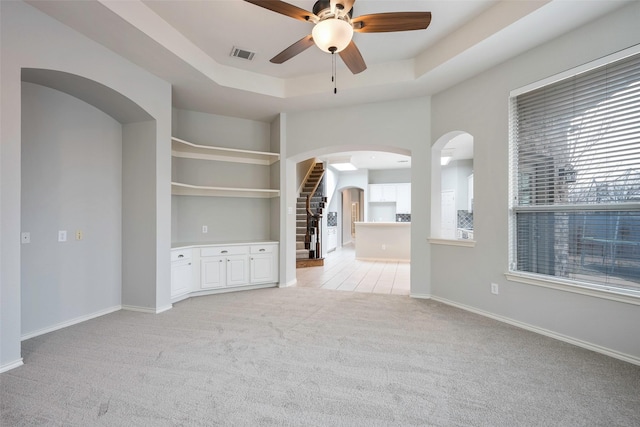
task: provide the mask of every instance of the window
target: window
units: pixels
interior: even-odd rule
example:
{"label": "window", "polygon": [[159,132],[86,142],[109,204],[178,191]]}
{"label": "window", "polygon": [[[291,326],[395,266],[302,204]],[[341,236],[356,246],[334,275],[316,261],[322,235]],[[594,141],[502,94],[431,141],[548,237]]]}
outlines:
{"label": "window", "polygon": [[567,280],[574,284],[635,294],[640,288],[640,54],[636,54],[511,97],[511,147],[510,158],[512,170],[511,249],[510,271],[518,273],[529,273]]}

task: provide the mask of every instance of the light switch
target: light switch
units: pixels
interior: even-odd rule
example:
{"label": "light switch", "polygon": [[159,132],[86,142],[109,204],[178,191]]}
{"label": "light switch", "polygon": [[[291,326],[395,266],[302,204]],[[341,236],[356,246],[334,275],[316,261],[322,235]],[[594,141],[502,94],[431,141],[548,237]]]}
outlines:
{"label": "light switch", "polygon": [[58,233],[58,242],[66,242],[67,240],[67,231],[65,230],[59,230]]}
{"label": "light switch", "polygon": [[30,237],[30,232],[22,232],[21,235],[21,243],[25,244],[31,242]]}
{"label": "light switch", "polygon": [[202,233],[208,233],[208,226],[204,225],[202,227]]}

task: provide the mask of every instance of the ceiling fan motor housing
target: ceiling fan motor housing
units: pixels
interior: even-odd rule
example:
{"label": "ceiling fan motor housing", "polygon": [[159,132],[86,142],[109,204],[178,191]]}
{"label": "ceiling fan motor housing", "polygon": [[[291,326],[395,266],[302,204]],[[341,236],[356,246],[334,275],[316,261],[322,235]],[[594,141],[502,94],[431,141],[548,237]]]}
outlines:
{"label": "ceiling fan motor housing", "polygon": [[[322,15],[326,15],[326,14],[331,12],[331,4],[330,0],[318,0],[314,5],[312,10],[315,15],[322,18]],[[353,8],[348,11],[347,15],[351,18],[353,13]]]}

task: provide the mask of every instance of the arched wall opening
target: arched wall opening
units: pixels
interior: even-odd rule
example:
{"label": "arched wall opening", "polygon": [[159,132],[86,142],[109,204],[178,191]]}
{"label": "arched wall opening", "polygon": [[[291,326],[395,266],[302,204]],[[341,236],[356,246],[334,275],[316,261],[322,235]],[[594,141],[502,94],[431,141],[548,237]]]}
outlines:
{"label": "arched wall opening", "polygon": [[474,192],[473,165],[473,135],[463,131],[452,131],[441,136],[432,146],[431,181],[431,238],[446,240],[473,240],[473,196]]}
{"label": "arched wall opening", "polygon": [[156,242],[155,220],[156,202],[154,195],[156,172],[154,152],[146,150],[157,145],[156,121],[149,113],[125,96],[98,82],[78,75],[54,70],[26,68],[22,70],[21,106],[21,218],[23,242],[20,255],[21,283],[21,338],[25,339],[126,307],[136,307],[154,311],[157,296],[155,256],[150,256],[144,242]]}
{"label": "arched wall opening", "polygon": [[[410,150],[396,147],[382,147],[378,145],[357,145],[326,146],[321,149],[308,151],[287,158],[286,170],[289,175],[295,174],[296,179],[289,179],[290,184],[286,185],[286,205],[290,208],[298,196],[299,187],[304,176],[304,172],[308,166],[302,166],[315,160],[325,162],[328,175],[337,173],[326,159],[332,156],[342,156],[346,153],[369,152],[407,157],[411,156]],[[330,197],[328,201],[329,213],[335,212],[338,216],[337,221],[338,227],[337,234],[338,244],[348,242],[352,231],[345,228],[345,212],[350,206],[344,207],[344,195],[346,190],[350,201],[353,197],[352,191],[361,191],[357,201],[360,209],[359,216],[361,220],[368,221],[368,197],[369,175],[367,170],[357,170],[355,171],[342,173],[340,178],[332,177],[328,180],[334,184],[328,190]],[[289,215],[286,224],[284,252],[287,284],[295,283],[295,273],[296,255],[295,250],[289,249],[296,245],[295,227],[295,220]],[[407,183],[411,182],[411,169],[409,161],[408,173],[405,179]],[[327,215],[323,216],[323,229],[327,231]],[[328,245],[324,244],[325,252]],[[325,235],[325,244],[327,240]]]}

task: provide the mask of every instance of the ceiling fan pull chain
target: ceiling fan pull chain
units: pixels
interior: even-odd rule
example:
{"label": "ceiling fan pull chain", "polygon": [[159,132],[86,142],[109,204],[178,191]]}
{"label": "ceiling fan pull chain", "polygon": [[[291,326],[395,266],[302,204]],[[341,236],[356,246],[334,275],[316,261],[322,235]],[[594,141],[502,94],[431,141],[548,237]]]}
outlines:
{"label": "ceiling fan pull chain", "polygon": [[338,93],[337,92],[336,64],[335,53],[332,53],[332,79],[334,83],[334,94]]}
{"label": "ceiling fan pull chain", "polygon": [[332,81],[334,84],[334,94],[337,94],[337,81],[336,68],[336,64],[335,51],[332,51]]}

